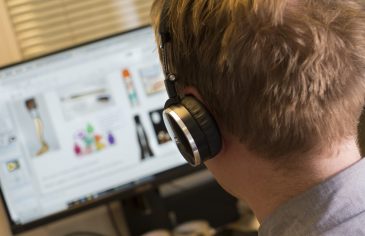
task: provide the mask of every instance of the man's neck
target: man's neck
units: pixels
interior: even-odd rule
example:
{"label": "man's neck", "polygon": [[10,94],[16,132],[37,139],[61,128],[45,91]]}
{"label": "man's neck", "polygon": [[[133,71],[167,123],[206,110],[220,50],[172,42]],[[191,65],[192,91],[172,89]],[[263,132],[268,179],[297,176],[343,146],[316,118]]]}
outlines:
{"label": "man's neck", "polygon": [[274,163],[252,155],[240,156],[235,158],[244,158],[245,162],[237,161],[236,170],[242,173],[241,177],[238,176],[237,182],[238,190],[235,191],[235,195],[246,201],[255,213],[261,223],[276,210],[280,206],[292,198],[304,192],[310,188],[337,174],[355,163],[361,159],[356,143],[355,138],[352,139],[344,141],[338,145],[336,150],[331,152],[324,152],[320,155],[316,155],[303,157],[298,156],[293,158],[294,162],[301,163],[301,165],[291,168],[279,167]]}

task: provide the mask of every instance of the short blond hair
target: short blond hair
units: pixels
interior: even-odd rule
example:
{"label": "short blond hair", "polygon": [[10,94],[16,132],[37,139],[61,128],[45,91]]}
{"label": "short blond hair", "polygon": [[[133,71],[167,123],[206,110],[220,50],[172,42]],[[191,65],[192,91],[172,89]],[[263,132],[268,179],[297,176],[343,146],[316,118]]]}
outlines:
{"label": "short blond hair", "polygon": [[162,18],[171,35],[172,41],[168,49],[170,69],[177,74],[179,87],[193,86],[198,90],[207,106],[223,127],[236,136],[252,150],[271,158],[307,152],[318,146],[329,145],[348,137],[356,135],[358,120],[364,103],[365,87],[365,17],[363,1],[359,0],[291,0],[155,0],[152,11],[152,20],[157,33],[160,23],[161,8],[168,2],[166,14]]}

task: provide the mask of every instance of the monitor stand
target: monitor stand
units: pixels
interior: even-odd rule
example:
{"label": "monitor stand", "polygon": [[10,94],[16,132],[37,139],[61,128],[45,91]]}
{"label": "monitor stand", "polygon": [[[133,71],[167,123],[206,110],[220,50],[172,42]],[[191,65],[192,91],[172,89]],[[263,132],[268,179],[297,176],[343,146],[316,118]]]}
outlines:
{"label": "monitor stand", "polygon": [[158,189],[156,188],[152,188],[150,189],[126,199],[121,200],[125,217],[129,230],[131,236],[140,235],[149,231],[157,229],[171,229],[172,227],[171,223],[168,216],[168,211],[166,207]]}

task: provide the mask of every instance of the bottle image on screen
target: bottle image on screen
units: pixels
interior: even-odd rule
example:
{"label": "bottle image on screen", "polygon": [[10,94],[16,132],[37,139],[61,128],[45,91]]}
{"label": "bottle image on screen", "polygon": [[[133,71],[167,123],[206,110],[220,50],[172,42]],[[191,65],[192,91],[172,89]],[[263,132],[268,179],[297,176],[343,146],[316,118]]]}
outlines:
{"label": "bottle image on screen", "polygon": [[34,98],[30,98],[32,99],[27,99],[25,102],[26,107],[30,115],[33,120],[33,122],[36,132],[37,138],[41,147],[40,148],[36,153],[35,156],[40,156],[49,151],[49,146],[45,139],[44,134],[44,127],[43,122],[39,113],[36,101]]}
{"label": "bottle image on screen", "polygon": [[123,79],[124,83],[128,96],[128,98],[133,108],[139,105],[139,103],[137,93],[129,70],[128,69],[124,69],[123,71],[122,69],[121,75]]}
{"label": "bottle image on screen", "polygon": [[153,157],[154,155],[149,143],[149,141],[144,128],[140,120],[140,118],[137,114],[134,118],[136,126],[138,141],[141,151],[141,158],[142,160]]}

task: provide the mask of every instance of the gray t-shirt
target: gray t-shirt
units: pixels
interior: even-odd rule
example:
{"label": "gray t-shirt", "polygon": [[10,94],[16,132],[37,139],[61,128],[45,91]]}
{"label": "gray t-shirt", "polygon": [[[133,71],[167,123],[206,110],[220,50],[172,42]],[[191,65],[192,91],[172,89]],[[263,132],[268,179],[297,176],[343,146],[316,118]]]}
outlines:
{"label": "gray t-shirt", "polygon": [[362,160],[322,183],[314,187],[302,194],[290,200],[286,203],[278,208],[268,219],[264,221],[259,230],[259,236],[344,236],[342,235],[352,236],[365,235],[365,159]]}

